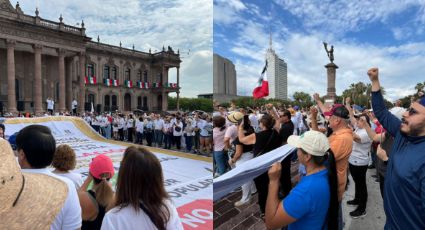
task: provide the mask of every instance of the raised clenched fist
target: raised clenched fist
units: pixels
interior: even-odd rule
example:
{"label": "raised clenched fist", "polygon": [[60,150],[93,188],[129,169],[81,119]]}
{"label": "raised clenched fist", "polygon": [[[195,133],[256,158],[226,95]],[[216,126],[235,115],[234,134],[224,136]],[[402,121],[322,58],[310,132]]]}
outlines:
{"label": "raised clenched fist", "polygon": [[379,69],[375,67],[372,67],[374,68],[369,69],[367,73],[369,77],[372,82],[374,81],[378,81]]}
{"label": "raised clenched fist", "polygon": [[318,93],[314,93],[313,96],[313,97],[315,101],[319,101],[320,99],[320,97]]}

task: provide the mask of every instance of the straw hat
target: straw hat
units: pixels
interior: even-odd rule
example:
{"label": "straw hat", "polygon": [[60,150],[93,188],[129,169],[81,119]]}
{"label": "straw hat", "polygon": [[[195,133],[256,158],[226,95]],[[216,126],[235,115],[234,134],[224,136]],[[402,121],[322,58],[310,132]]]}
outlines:
{"label": "straw hat", "polygon": [[231,122],[236,124],[243,119],[244,115],[240,112],[234,112],[230,113],[227,117],[227,119]]}
{"label": "straw hat", "polygon": [[9,144],[6,140],[0,138],[0,221],[0,229],[49,229],[55,218],[62,208],[66,199],[68,191],[67,185],[58,179],[42,174],[26,173],[22,173]]}

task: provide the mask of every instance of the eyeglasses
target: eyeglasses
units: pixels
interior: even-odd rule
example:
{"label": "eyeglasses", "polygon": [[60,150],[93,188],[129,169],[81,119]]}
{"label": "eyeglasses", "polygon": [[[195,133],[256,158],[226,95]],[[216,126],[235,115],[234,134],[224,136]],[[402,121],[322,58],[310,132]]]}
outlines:
{"label": "eyeglasses", "polygon": [[411,116],[415,114],[418,114],[418,111],[411,107],[412,108],[408,108],[407,111],[409,112],[409,116]]}

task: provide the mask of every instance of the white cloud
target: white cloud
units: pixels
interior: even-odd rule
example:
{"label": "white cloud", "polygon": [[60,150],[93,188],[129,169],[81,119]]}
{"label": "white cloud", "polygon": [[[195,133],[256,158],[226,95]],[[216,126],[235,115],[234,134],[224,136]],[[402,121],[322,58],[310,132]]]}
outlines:
{"label": "white cloud", "polygon": [[[20,0],[20,6],[26,14],[33,15],[37,4],[40,12],[40,17],[58,22],[61,13],[66,24],[75,25],[84,19],[87,35],[96,41],[98,34],[102,43],[117,45],[122,41],[123,47],[131,48],[134,43],[136,49],[147,52],[150,48],[154,51],[161,50],[163,46],[172,46],[174,50],[180,49],[183,59],[180,72],[181,80],[181,96],[194,97],[198,94],[212,92],[212,77],[208,79],[201,79],[194,74],[193,68],[203,68],[202,71],[206,72],[210,71],[212,76],[212,62],[205,62],[211,66],[200,65],[192,67],[187,67],[193,58],[198,58],[198,53],[209,53],[212,61],[212,41],[213,5],[210,0],[187,1],[183,0],[160,1],[154,0],[122,0],[118,1],[110,0],[68,0],[64,1],[48,0],[39,1],[27,0]],[[205,82],[209,80],[209,84],[196,84],[200,81]],[[16,5],[16,0],[12,0],[12,5]],[[190,48],[190,55],[186,54]],[[237,3],[233,4],[238,7]]]}
{"label": "white cloud", "polygon": [[284,9],[289,11],[298,18],[302,19],[305,27],[314,33],[321,31],[331,32],[338,37],[348,31],[358,31],[365,25],[371,22],[380,22],[384,23],[392,16],[400,13],[413,6],[418,6],[422,9],[417,13],[415,21],[425,23],[425,16],[420,12],[424,12],[425,1],[421,0],[405,0],[401,1],[397,0],[356,1],[320,1],[298,0],[274,0],[274,2],[281,6]]}

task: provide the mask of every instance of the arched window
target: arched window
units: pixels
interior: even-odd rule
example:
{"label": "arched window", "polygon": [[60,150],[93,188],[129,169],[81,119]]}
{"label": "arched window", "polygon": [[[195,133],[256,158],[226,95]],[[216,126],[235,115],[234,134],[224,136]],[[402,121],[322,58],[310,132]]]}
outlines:
{"label": "arched window", "polygon": [[89,77],[94,77],[95,75],[95,71],[94,64],[87,64],[86,72],[86,76]]}
{"label": "arched window", "polygon": [[104,66],[103,77],[104,79],[108,79],[110,75],[110,67],[107,65]]}
{"label": "arched window", "polygon": [[131,80],[131,72],[130,68],[126,68],[125,73],[125,80]]}
{"label": "arched window", "polygon": [[124,95],[124,111],[131,111],[131,95],[127,93],[127,94]]}
{"label": "arched window", "polygon": [[143,78],[144,80],[142,81],[147,82],[148,82],[148,72],[145,70],[143,73]]}
{"label": "arched window", "polygon": [[142,82],[142,72],[139,70],[137,73],[137,80],[141,82]]}
{"label": "arched window", "polygon": [[112,104],[111,106],[111,110],[114,111],[118,109],[117,104],[117,97],[116,95],[112,95],[111,100]]}
{"label": "arched window", "polygon": [[104,111],[109,111],[111,110],[110,103],[110,97],[109,95],[105,95],[104,98]]}
{"label": "arched window", "polygon": [[111,78],[115,80],[117,80],[117,71],[118,71],[116,66],[115,66],[113,67],[112,68],[112,74]]}
{"label": "arched window", "polygon": [[137,101],[137,109],[142,109],[142,97],[140,96],[138,96]]}
{"label": "arched window", "polygon": [[143,98],[143,110],[146,110],[147,112],[148,108],[148,103],[147,98],[145,95]]}

